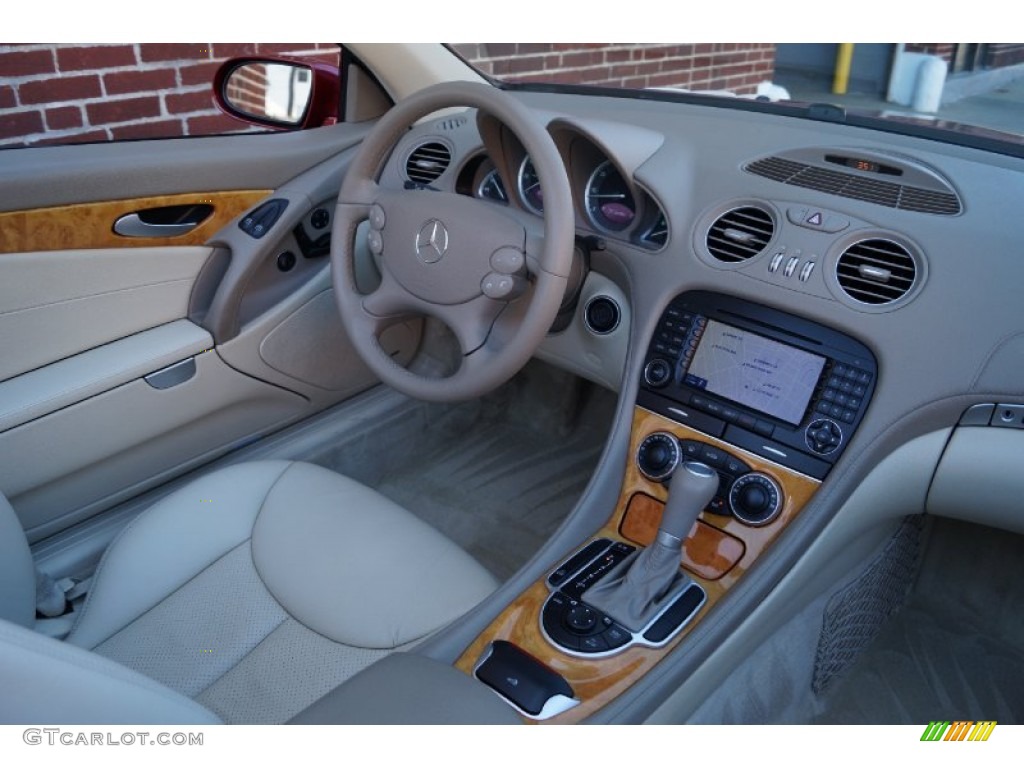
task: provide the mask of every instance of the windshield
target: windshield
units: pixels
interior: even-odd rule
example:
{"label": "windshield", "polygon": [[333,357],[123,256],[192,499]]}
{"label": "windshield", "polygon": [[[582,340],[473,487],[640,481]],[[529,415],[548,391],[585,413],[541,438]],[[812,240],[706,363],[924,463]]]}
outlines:
{"label": "windshield", "polygon": [[754,43],[637,44],[615,43],[456,43],[449,46],[482,73],[504,83],[573,86],[591,86],[642,91],[648,96],[660,93],[699,93],[739,99],[779,103],[832,104],[842,106],[846,113],[880,118],[909,131],[916,125],[958,134],[987,135],[989,131],[1001,132],[1000,140],[1024,144],[1024,43],[979,44],[933,43],[784,44]]}

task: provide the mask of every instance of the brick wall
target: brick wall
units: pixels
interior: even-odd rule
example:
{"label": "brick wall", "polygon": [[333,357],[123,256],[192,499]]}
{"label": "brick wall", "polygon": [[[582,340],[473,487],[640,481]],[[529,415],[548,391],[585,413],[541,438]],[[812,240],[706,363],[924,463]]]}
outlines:
{"label": "brick wall", "polygon": [[908,52],[920,53],[932,55],[936,55],[943,59],[948,63],[952,63],[952,58],[956,48],[956,44],[952,43],[905,43],[905,50]]}
{"label": "brick wall", "polygon": [[211,82],[218,65],[228,57],[261,54],[338,63],[338,49],[336,45],[316,43],[280,44],[143,44],[105,45],[0,45],[0,146],[34,145],[141,138],[204,135],[248,130],[247,125],[222,114],[213,103]]}
{"label": "brick wall", "polygon": [[228,79],[225,88],[226,96],[229,101],[243,111],[255,114],[261,114],[264,110],[268,82],[265,64],[253,64],[236,69]]}
{"label": "brick wall", "polygon": [[452,46],[462,55],[484,72],[509,81],[555,82],[632,88],[675,87],[697,90],[715,90],[724,89],[743,94],[754,92],[759,82],[772,79],[774,70],[775,44],[726,43],[718,44],[617,44],[609,43],[577,44],[567,43],[545,44],[467,43]]}
{"label": "brick wall", "polygon": [[986,65],[993,68],[1010,66],[1022,63],[1024,63],[1024,44],[1018,43],[1002,43],[1000,44],[989,44],[987,52],[987,56]]}

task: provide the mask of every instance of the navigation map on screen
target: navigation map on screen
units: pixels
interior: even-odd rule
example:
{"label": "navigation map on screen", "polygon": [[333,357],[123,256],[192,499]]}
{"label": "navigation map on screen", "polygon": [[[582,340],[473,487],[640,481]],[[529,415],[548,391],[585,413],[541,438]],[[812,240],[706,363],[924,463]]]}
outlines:
{"label": "navigation map on screen", "polygon": [[825,358],[713,320],[709,320],[686,376],[686,383],[795,425],[800,423],[825,363]]}

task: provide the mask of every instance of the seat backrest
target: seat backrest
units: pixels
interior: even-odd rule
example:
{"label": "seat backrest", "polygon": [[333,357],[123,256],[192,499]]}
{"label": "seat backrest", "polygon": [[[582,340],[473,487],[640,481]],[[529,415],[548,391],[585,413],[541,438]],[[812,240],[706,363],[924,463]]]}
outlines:
{"label": "seat backrest", "polygon": [[146,677],[100,655],[48,637],[7,621],[0,620],[0,692],[0,724],[22,724],[45,723],[74,725],[95,724],[216,724],[220,722],[215,715],[194,701]]}
{"label": "seat backrest", "polygon": [[35,622],[35,572],[32,558],[24,531],[19,519],[6,498],[0,493],[0,618],[30,628]]}

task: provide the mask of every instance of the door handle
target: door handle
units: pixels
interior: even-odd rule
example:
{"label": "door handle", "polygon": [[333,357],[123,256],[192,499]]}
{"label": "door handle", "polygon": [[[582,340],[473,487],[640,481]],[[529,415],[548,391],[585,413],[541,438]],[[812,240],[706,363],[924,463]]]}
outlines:
{"label": "door handle", "polygon": [[208,219],[213,212],[213,206],[205,203],[165,206],[147,209],[124,215],[117,219],[113,227],[114,233],[127,237],[166,238],[180,236],[188,233]]}
{"label": "door handle", "polygon": [[114,232],[125,237],[139,237],[156,238],[180,236],[189,232],[197,226],[199,222],[194,222],[163,224],[157,224],[144,222],[137,212],[120,217],[114,224]]}

